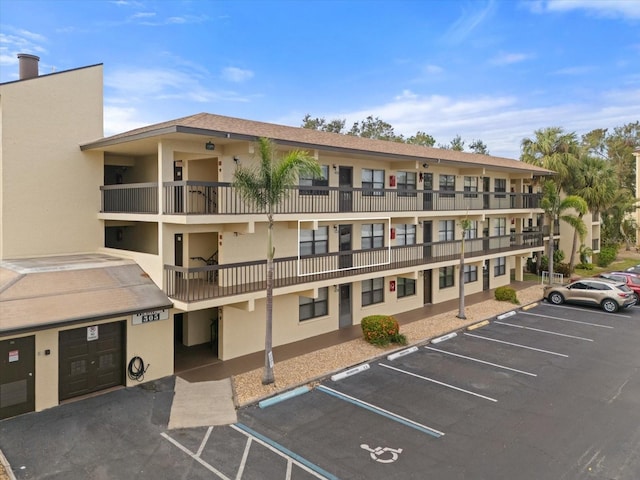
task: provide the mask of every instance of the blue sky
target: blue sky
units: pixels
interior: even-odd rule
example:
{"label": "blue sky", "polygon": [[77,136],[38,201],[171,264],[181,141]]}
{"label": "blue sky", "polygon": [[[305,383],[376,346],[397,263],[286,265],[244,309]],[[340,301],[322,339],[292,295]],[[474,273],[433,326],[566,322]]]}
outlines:
{"label": "blue sky", "polygon": [[104,63],[105,135],[201,112],[300,126],[303,116],[347,119],[347,126],[370,115],[382,118],[406,137],[423,130],[445,145],[458,133],[468,143],[479,138],[487,144],[491,154],[519,158],[521,140],[540,128],[558,125],[581,134],[596,128],[609,128],[640,120],[640,0],[583,0],[367,1],[363,0],[253,1],[0,0],[0,83],[17,79],[17,52],[39,55],[41,74]]}

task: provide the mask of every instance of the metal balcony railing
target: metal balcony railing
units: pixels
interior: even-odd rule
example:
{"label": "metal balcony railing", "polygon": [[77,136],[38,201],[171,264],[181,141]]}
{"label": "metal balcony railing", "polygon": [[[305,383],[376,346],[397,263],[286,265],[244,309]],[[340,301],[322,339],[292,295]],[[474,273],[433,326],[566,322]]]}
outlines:
{"label": "metal balcony railing", "polygon": [[[449,210],[459,211],[497,209],[530,209],[539,207],[540,194],[531,194],[483,192],[447,192],[420,190],[376,189],[312,186],[292,187],[289,196],[276,208],[276,213],[289,214],[307,213],[372,212],[440,211]],[[231,215],[264,213],[252,205],[246,203],[237,190],[229,183],[182,181],[163,183],[162,213],[174,215]],[[100,187],[103,193],[102,212],[125,212],[156,213],[157,203],[157,190],[151,191],[155,184],[126,184]]]}
{"label": "metal balcony railing", "polygon": [[[361,273],[380,272],[399,268],[425,266],[438,262],[460,259],[461,240],[450,242],[437,242],[377,249],[334,252],[316,256],[299,258],[295,257],[274,259],[274,276],[275,288],[308,283],[330,279],[341,279]],[[164,265],[164,291],[171,297],[177,300],[188,302],[194,302],[258,291],[266,290],[266,260],[262,260],[224,265],[212,265],[192,268]],[[465,258],[473,258],[489,254],[522,250],[537,249],[543,246],[543,237],[541,233],[522,233],[503,236],[469,239],[465,241]]]}

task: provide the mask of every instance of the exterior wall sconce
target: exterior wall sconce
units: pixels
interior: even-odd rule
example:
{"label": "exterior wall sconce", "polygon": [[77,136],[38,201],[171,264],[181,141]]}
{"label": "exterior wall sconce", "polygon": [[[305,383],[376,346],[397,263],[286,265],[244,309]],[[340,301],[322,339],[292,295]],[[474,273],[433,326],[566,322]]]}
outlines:
{"label": "exterior wall sconce", "polygon": [[238,165],[240,161],[239,157],[235,156],[233,157],[233,161],[234,161],[236,165]]}
{"label": "exterior wall sconce", "polygon": [[337,285],[333,285],[333,289],[335,293],[336,291],[336,293],[339,292],[339,286]]}
{"label": "exterior wall sconce", "polygon": [[332,166],[334,173],[338,173],[339,168],[337,164],[333,164]]}
{"label": "exterior wall sconce", "polygon": [[425,161],[422,165],[422,166],[424,169],[428,169],[429,168],[429,164],[426,162]]}
{"label": "exterior wall sconce", "polygon": [[333,227],[334,232],[337,233],[338,231],[338,225],[336,224],[334,224]]}
{"label": "exterior wall sconce", "polygon": [[211,151],[215,150],[215,144],[212,142],[210,141],[205,144],[205,149],[209,151]]}

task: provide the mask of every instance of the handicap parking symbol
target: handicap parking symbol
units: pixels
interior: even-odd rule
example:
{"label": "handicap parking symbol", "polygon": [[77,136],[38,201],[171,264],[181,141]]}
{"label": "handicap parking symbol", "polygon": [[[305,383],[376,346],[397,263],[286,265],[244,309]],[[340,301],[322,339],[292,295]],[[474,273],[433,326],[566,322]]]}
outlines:
{"label": "handicap parking symbol", "polygon": [[369,452],[371,458],[376,461],[380,463],[391,463],[395,462],[398,458],[400,453],[402,453],[402,448],[396,449],[385,447],[376,447],[375,449],[371,448],[366,444],[361,444],[360,447],[365,450]]}

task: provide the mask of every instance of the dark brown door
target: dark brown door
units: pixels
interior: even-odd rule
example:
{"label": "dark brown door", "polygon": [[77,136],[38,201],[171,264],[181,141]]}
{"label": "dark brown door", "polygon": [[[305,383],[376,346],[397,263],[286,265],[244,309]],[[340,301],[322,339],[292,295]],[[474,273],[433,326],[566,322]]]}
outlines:
{"label": "dark brown door", "polygon": [[339,328],[344,328],[348,327],[352,325],[352,314],[351,283],[347,284],[343,284],[339,286],[339,292],[340,296],[339,301]]}
{"label": "dark brown door", "polygon": [[339,255],[339,269],[349,268],[353,266],[352,259],[352,225],[348,224],[343,225],[339,225],[339,249],[341,253]]}
{"label": "dark brown door", "polygon": [[339,166],[339,212],[351,212],[353,209],[353,197],[352,199],[353,191],[353,171],[352,167]]}
{"label": "dark brown door", "polygon": [[35,336],[29,336],[20,338],[0,341],[0,419],[6,418],[34,411],[35,407]]}
{"label": "dark brown door", "polygon": [[59,400],[63,400],[123,384],[125,371],[123,346],[124,342],[124,322],[115,322],[91,327],[86,327],[59,332],[59,341],[60,356],[59,365]]}
{"label": "dark brown door", "polygon": [[489,290],[490,286],[490,262],[489,260],[485,260],[483,264],[483,290]]}
{"label": "dark brown door", "polygon": [[423,221],[423,257],[428,263],[432,257],[432,244],[433,240],[432,233],[432,221]]}
{"label": "dark brown door", "polygon": [[489,209],[490,205],[490,177],[483,177],[483,191],[485,192],[483,195],[483,209]]}
{"label": "dark brown door", "polygon": [[[174,213],[184,213],[184,185],[178,185],[174,187]],[[174,182],[183,182],[183,170],[182,161],[174,161]]]}
{"label": "dark brown door", "polygon": [[432,304],[432,270],[423,270],[423,304]]}
{"label": "dark brown door", "polygon": [[423,210],[433,210],[433,173],[424,173],[423,176],[424,189],[423,198]]}

